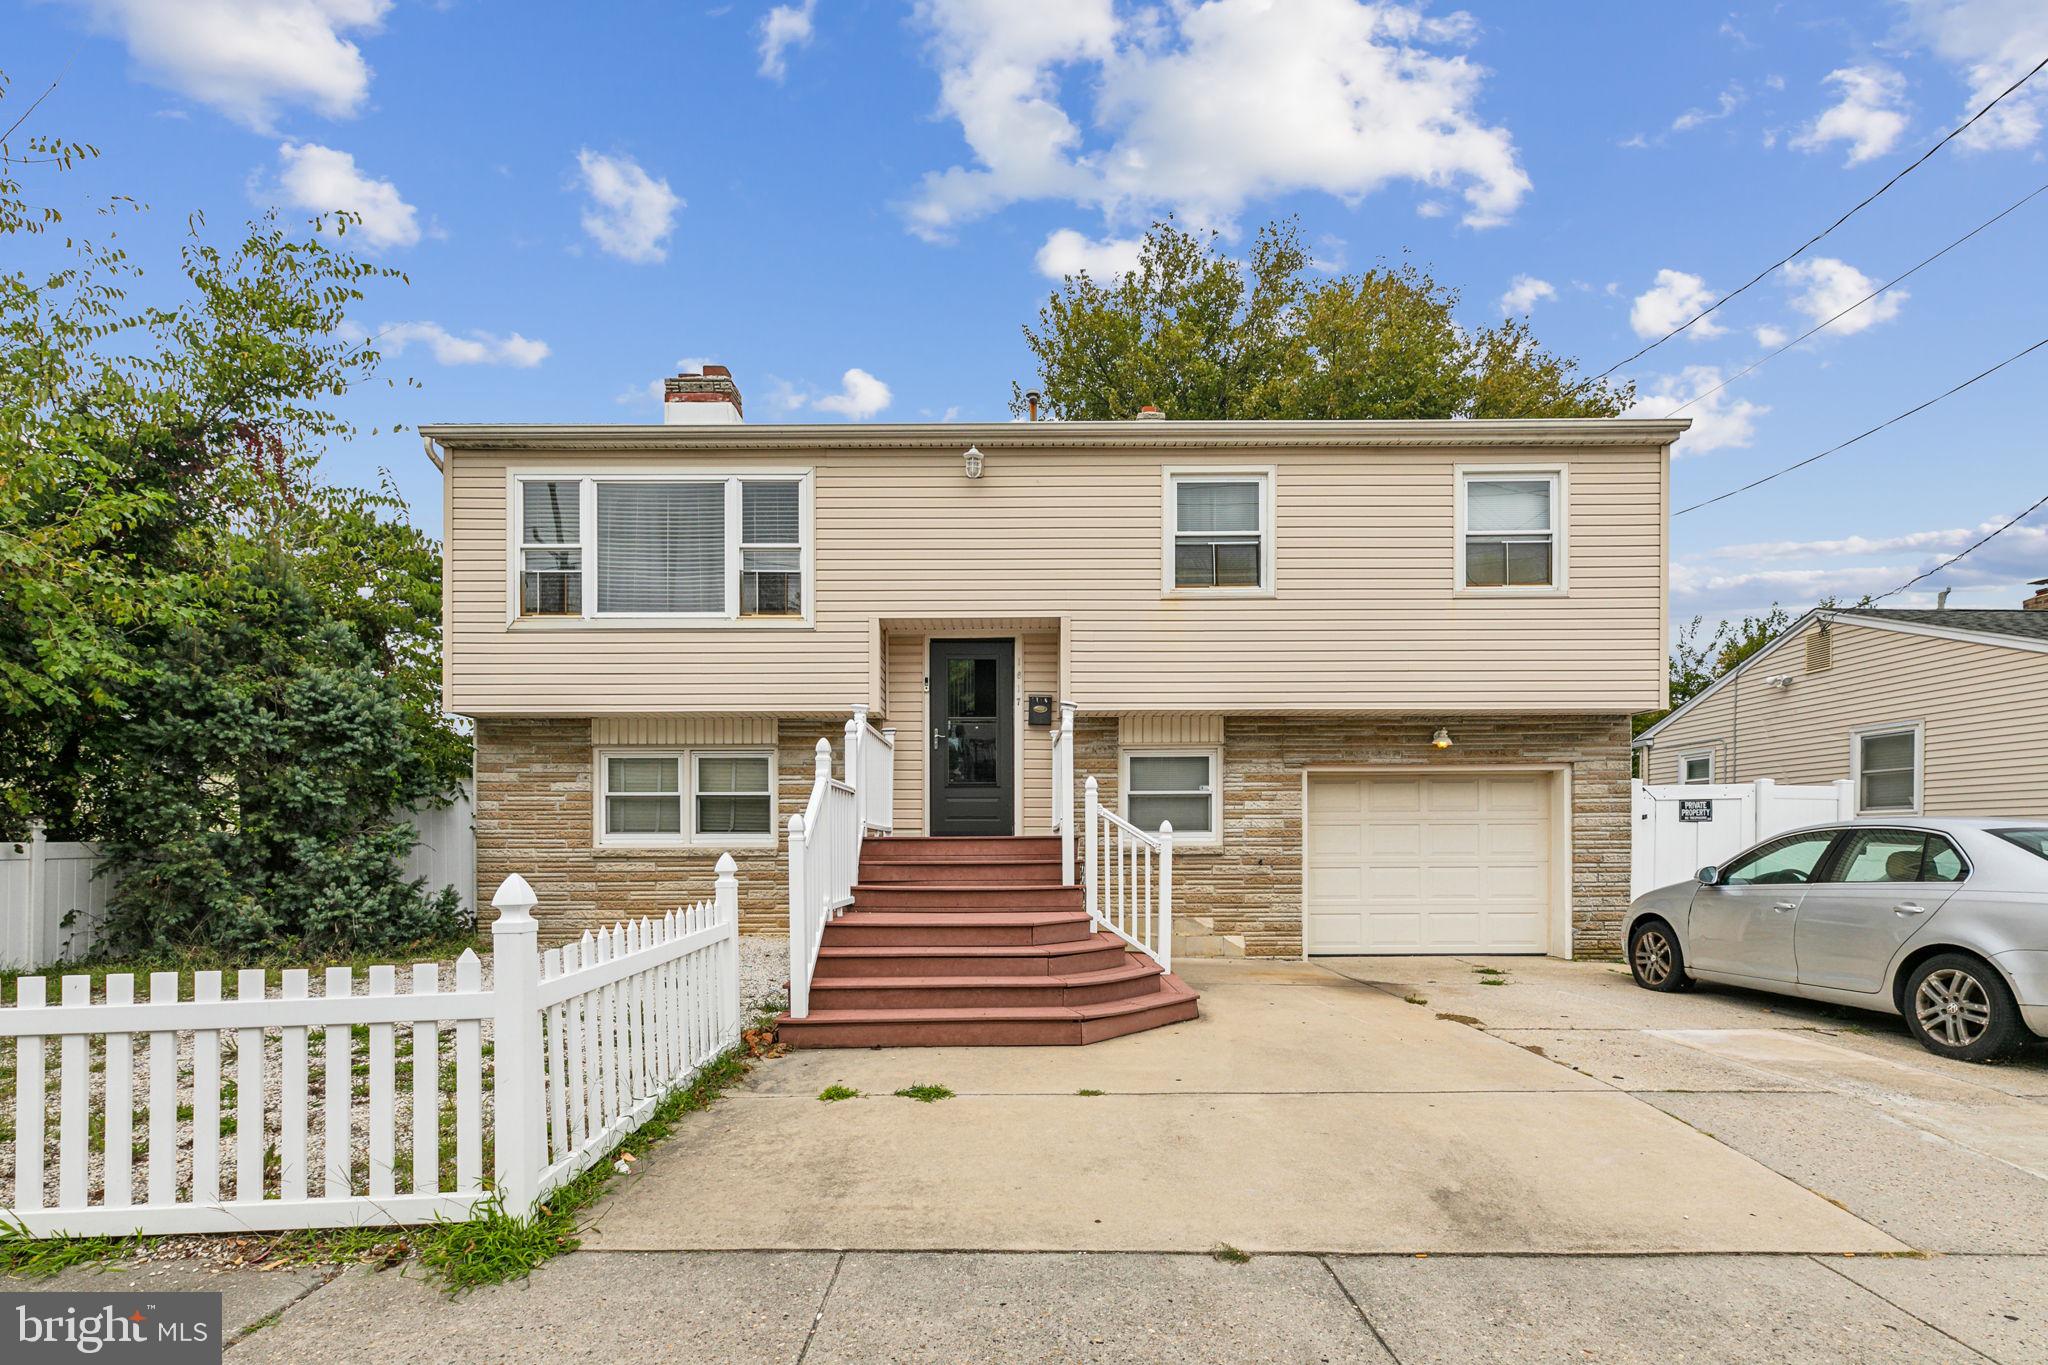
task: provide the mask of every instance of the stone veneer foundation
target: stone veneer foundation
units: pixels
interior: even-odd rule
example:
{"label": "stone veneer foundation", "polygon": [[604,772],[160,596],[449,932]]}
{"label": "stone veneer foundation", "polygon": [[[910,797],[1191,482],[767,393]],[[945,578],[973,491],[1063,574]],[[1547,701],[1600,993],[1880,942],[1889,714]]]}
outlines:
{"label": "stone veneer foundation", "polygon": [[[1176,851],[1176,907],[1212,918],[1217,933],[1243,936],[1249,956],[1291,957],[1300,955],[1304,769],[1323,766],[1418,765],[1447,769],[1538,763],[1571,764],[1571,911],[1575,956],[1617,958],[1619,924],[1627,905],[1630,863],[1628,719],[1624,716],[1522,716],[1450,719],[1454,748],[1436,752],[1428,740],[1445,718],[1227,717],[1223,749],[1223,843],[1221,849]],[[536,888],[543,939],[556,942],[625,916],[656,913],[709,896],[718,849],[620,850],[593,848],[593,750],[589,721],[485,719],[478,721],[476,826],[479,898],[484,905],[504,876],[517,871]],[[786,868],[781,849],[736,849],[743,932],[784,932],[787,924]],[[782,720],[779,726],[777,830],[808,800],[817,738],[843,732],[832,720]],[[1082,717],[1077,773],[1096,775],[1104,802],[1117,801],[1119,720]]]}

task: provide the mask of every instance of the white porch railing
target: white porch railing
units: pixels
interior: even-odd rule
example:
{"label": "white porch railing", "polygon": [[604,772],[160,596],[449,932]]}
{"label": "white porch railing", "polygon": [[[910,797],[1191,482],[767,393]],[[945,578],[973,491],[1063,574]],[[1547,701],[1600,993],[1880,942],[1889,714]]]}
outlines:
{"label": "white porch railing", "polygon": [[846,755],[847,781],[855,788],[860,826],[863,833],[893,833],[893,780],[895,731],[892,726],[878,729],[867,721],[868,706],[854,706],[854,715],[846,727]]}
{"label": "white porch railing", "polygon": [[1074,703],[1062,702],[1060,706],[1060,724],[1051,731],[1052,761],[1052,794],[1053,830],[1061,836],[1061,880],[1063,885],[1073,885],[1075,877],[1074,796],[1075,729],[1077,708]]}
{"label": "white porch railing", "polygon": [[867,722],[864,704],[847,724],[844,780],[832,777],[830,742],[821,737],[815,749],[815,777],[805,811],[789,820],[788,876],[790,903],[790,1014],[794,1019],[808,1016],[809,990],[826,926],[850,904],[858,873],[862,841],[868,833],[893,830],[893,729],[877,730]]}
{"label": "white porch railing", "polygon": [[1157,835],[1148,835],[1100,803],[1096,777],[1085,780],[1085,858],[1083,876],[1086,904],[1095,928],[1106,928],[1158,962],[1163,969],[1172,971],[1172,831],[1170,822],[1162,822]]}
{"label": "white porch railing", "polygon": [[[96,1001],[90,975],[65,975],[53,1006],[43,977],[20,977],[16,1007],[0,1009],[0,1038],[14,1038],[17,1063],[12,1203],[0,1217],[33,1235],[240,1232],[464,1219],[487,1194],[486,1163],[505,1211],[525,1215],[548,1192],[602,1158],[670,1092],[738,1038],[737,883],[730,855],[723,856],[712,900],[538,953],[534,892],[520,876],[507,878],[494,900],[492,984],[473,950],[460,956],[448,991],[434,962],[414,965],[404,994],[394,965],[370,966],[363,996],[350,967],[328,967],[316,997],[309,969],[286,969],[275,997],[264,969],[237,972],[234,999],[222,999],[222,972],[196,972],[190,1000],[181,1000],[178,973],[151,973],[145,1002],[131,974],[109,974]],[[55,1096],[47,1072],[55,1042]]]}

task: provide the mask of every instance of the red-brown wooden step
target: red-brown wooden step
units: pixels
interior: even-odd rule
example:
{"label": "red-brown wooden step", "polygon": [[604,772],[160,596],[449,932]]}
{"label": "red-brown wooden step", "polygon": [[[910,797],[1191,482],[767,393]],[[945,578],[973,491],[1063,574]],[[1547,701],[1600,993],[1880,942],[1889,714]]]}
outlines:
{"label": "red-brown wooden step", "polygon": [[891,946],[821,947],[815,977],[1030,975],[1070,974],[1110,969],[1126,959],[1123,941],[1105,933],[1071,942],[1037,945],[895,947]]}
{"label": "red-brown wooden step", "polygon": [[862,884],[879,885],[932,882],[959,884],[1060,884],[1058,859],[1024,858],[976,860],[953,859],[937,860],[881,858],[868,851],[861,859],[859,873]]}
{"label": "red-brown wooden step", "polygon": [[960,860],[975,861],[990,857],[1030,857],[1055,860],[1060,856],[1062,841],[1058,836],[996,836],[974,837],[914,836],[887,836],[864,840],[862,854],[878,856],[895,861],[933,861]]}
{"label": "red-brown wooden step", "polygon": [[986,909],[990,910],[1073,909],[1084,905],[1084,888],[1051,882],[1031,884],[998,884],[935,882],[901,882],[890,884],[859,883],[852,889],[856,907],[865,910],[913,910],[933,909],[951,911]]}
{"label": "red-brown wooden step", "polygon": [[818,978],[813,981],[810,999],[815,1010],[904,1010],[1062,1005],[1069,1006],[1136,997],[1154,992],[1162,969],[1148,959],[1131,955],[1123,965],[1097,972],[1044,976],[884,977]]}
{"label": "red-brown wooden step", "polygon": [[944,913],[936,911],[901,913],[853,909],[826,926],[822,942],[827,946],[985,946],[1051,944],[1090,939],[1094,932],[1086,911]]}
{"label": "red-brown wooden step", "polygon": [[994,1008],[813,1010],[804,1020],[780,1020],[781,1037],[799,1047],[1078,1045],[1197,1017],[1197,995],[1169,973],[1158,978],[1158,989],[1145,995],[1084,1005]]}

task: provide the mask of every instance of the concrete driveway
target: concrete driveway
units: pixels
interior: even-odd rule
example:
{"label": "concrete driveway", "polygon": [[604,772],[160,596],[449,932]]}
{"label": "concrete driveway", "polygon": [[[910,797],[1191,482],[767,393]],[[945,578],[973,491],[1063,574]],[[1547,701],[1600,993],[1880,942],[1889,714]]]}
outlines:
{"label": "concrete driveway", "polygon": [[[245,1296],[235,1360],[1204,1361],[2048,1361],[2048,1192],[2039,1147],[2048,1125],[2048,1057],[2041,1048],[2002,1068],[1964,1067],[1927,1056],[1889,1021],[1729,990],[1660,997],[1636,990],[1617,967],[1536,960],[1363,959],[1302,964],[1188,964],[1206,1011],[1201,1022],[1082,1049],[802,1053],[759,1066],[744,1089],[686,1123],[597,1214],[585,1251],[453,1305],[420,1278],[355,1268],[328,1282]],[[935,1081],[958,1095],[930,1106],[888,1097],[898,1086]],[[834,1081],[880,1097],[826,1104],[814,1097]],[[1221,1242],[1255,1253],[1242,1264],[1205,1254]],[[278,1296],[291,1305],[250,1332]]]}

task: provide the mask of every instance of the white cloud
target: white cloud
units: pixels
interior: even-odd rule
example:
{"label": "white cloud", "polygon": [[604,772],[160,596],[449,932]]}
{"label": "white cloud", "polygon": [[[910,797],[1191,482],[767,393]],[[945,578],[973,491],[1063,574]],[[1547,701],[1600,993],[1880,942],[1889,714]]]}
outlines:
{"label": "white cloud", "polygon": [[1746,101],[1746,94],[1739,84],[1732,84],[1721,92],[1717,98],[1715,109],[1692,108],[1685,111],[1675,119],[1671,125],[1672,131],[1683,132],[1692,130],[1711,122],[1727,118]]}
{"label": "white cloud", "polygon": [[[1796,611],[1829,597],[1846,602],[1891,590],[1971,545],[2004,522],[2002,517],[1974,527],[1910,532],[1887,536],[1736,544],[1710,549],[1672,564],[1675,615],[1753,612],[1777,601]],[[2048,558],[2048,527],[2021,524],[1904,594],[1887,599],[1884,606],[1931,606],[1940,587],[1955,588],[1959,602],[1988,607],[2014,607],[2031,591],[2026,585]]]}
{"label": "white cloud", "polygon": [[1500,298],[1499,303],[1503,314],[1508,316],[1525,315],[1532,311],[1537,302],[1556,298],[1557,290],[1550,282],[1525,274],[1518,274],[1513,279],[1508,289]]}
{"label": "white cloud", "polygon": [[438,323],[427,321],[387,324],[372,340],[383,353],[396,356],[415,343],[427,345],[437,363],[444,365],[503,365],[518,368],[531,368],[541,363],[551,352],[546,342],[527,338],[516,332],[502,336],[475,329],[465,337],[454,336]]}
{"label": "white cloud", "polygon": [[673,231],[675,217],[684,202],[672,192],[666,180],[652,177],[630,156],[609,156],[585,148],[578,151],[579,184],[591,201],[580,219],[585,232],[607,253],[632,263],[657,263],[666,259],[666,240]]}
{"label": "white cloud", "polygon": [[1142,244],[1141,238],[1109,238],[1091,240],[1073,229],[1060,229],[1050,234],[1035,256],[1035,264],[1042,275],[1055,280],[1085,272],[1099,283],[1136,269]]}
{"label": "white cloud", "polygon": [[381,247],[415,245],[421,236],[416,207],[406,202],[392,182],[371,178],[357,167],[352,154],[316,144],[285,142],[277,149],[280,165],[274,192],[290,205],[322,215],[342,210],[360,214],[363,221],[349,230],[361,232],[371,245]]}
{"label": "white cloud", "polygon": [[1678,375],[1663,375],[1638,388],[1638,398],[1626,415],[1636,417],[1661,418],[1671,414],[1676,407],[1693,399],[1692,405],[1676,416],[1690,419],[1693,425],[1674,447],[1674,458],[1705,454],[1719,449],[1747,447],[1753,443],[1757,419],[1770,411],[1769,407],[1733,397],[1727,387],[1698,398],[1722,382],[1722,370],[1712,366],[1687,366]]}
{"label": "white cloud", "polygon": [[[919,0],[915,11],[940,74],[940,109],[958,123],[975,161],[928,175],[906,211],[913,232],[942,239],[962,224],[1019,201],[1054,198],[1101,210],[1118,224],[1170,207],[1195,224],[1224,225],[1252,197],[1313,190],[1355,201],[1399,179],[1464,196],[1468,226],[1504,223],[1530,188],[1507,129],[1485,124],[1478,109],[1484,71],[1464,53],[1477,24],[1462,12],[1436,18],[1408,5],[1357,0],[1219,0],[1118,10],[1112,0]],[[1094,92],[1085,125],[1098,134],[1092,143],[1063,101],[1081,89]]]}
{"label": "white cloud", "polygon": [[1424,200],[1416,205],[1415,211],[1418,216],[1427,219],[1436,219],[1445,216],[1449,210],[1447,205],[1438,200]]}
{"label": "white cloud", "polygon": [[117,34],[149,80],[206,104],[259,131],[269,131],[280,107],[303,106],[334,119],[356,114],[367,96],[371,72],[358,47],[345,35],[377,32],[392,0],[89,0],[72,0],[86,10],[95,29]]}
{"label": "white cloud", "polygon": [[809,399],[809,405],[818,410],[841,415],[852,421],[863,421],[878,415],[890,405],[893,395],[887,384],[865,370],[856,367],[848,369],[842,377],[842,387],[839,393]]}
{"label": "white cloud", "polygon": [[1789,338],[1790,334],[1778,326],[1767,324],[1756,326],[1753,332],[1754,338],[1759,345],[1768,348],[1775,348],[1783,345]]}
{"label": "white cloud", "polygon": [[1800,150],[1819,151],[1836,142],[1849,143],[1848,165],[1852,166],[1887,153],[1899,141],[1909,123],[1905,109],[1905,80],[1897,71],[1876,63],[1834,70],[1824,80],[1839,91],[1839,102],[1826,109],[1792,138],[1790,145]]}
{"label": "white cloud", "polygon": [[[1659,270],[1650,289],[1634,298],[1630,314],[1630,325],[1641,338],[1661,337],[1679,327],[1713,302],[1715,296],[1700,276],[1668,268]],[[1708,316],[1693,324],[1685,334],[1696,341],[1721,335],[1726,330]]]}
{"label": "white cloud", "polygon": [[[1906,27],[1910,35],[1926,42],[1940,58],[1952,65],[1970,89],[1966,107],[1971,114],[1997,96],[2048,53],[2048,7],[2035,0],[1900,0],[1908,12]],[[2048,121],[2048,90],[2039,78],[2010,95],[1959,139],[1977,149],[2014,149],[2035,143]]]}
{"label": "white cloud", "polygon": [[760,75],[781,82],[787,74],[786,55],[791,47],[807,47],[813,36],[813,20],[817,0],[802,0],[801,4],[779,4],[770,9],[759,25]]}
{"label": "white cloud", "polygon": [[[1801,289],[1792,299],[1793,305],[1817,324],[1848,308],[1876,288],[1878,283],[1841,259],[1818,257],[1785,266],[1786,282]],[[1831,330],[1834,335],[1851,335],[1894,318],[1909,295],[1904,289],[1894,289],[1868,301],[1836,322]]]}

